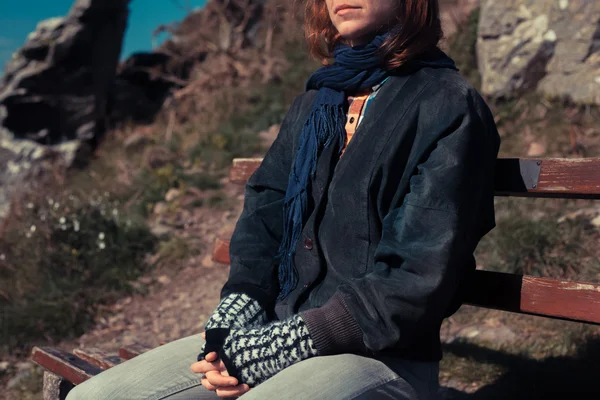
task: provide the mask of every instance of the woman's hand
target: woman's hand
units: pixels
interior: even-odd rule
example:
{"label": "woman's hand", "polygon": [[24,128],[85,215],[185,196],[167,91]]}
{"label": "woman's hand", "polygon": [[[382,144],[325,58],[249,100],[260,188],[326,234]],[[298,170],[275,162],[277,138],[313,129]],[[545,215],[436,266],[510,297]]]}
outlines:
{"label": "woman's hand", "polygon": [[[215,391],[218,396],[223,398],[234,397],[238,397],[250,390],[249,386],[245,384],[238,384],[237,378],[230,377],[224,364],[221,360],[218,360],[216,351],[207,354],[204,360],[192,364],[190,368],[192,372],[197,373],[204,374],[201,380],[203,386],[208,390]],[[204,332],[201,336],[205,337]]]}

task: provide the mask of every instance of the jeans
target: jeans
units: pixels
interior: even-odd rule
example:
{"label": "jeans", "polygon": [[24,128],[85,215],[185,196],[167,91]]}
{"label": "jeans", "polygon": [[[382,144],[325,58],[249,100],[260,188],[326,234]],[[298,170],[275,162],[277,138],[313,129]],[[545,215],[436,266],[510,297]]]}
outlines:
{"label": "jeans", "polygon": [[[287,368],[240,397],[242,400],[265,399],[318,399],[323,400],[356,399],[433,399],[439,387],[438,382],[439,362],[418,362],[381,357],[377,359],[350,354],[340,354],[331,356],[315,357],[301,362]],[[204,341],[199,334],[187,337],[165,344],[105,371],[77,386],[67,395],[67,400],[128,400],[149,399],[190,400],[220,399],[215,393],[207,390],[201,385],[200,375],[191,372],[190,365],[194,363]]]}

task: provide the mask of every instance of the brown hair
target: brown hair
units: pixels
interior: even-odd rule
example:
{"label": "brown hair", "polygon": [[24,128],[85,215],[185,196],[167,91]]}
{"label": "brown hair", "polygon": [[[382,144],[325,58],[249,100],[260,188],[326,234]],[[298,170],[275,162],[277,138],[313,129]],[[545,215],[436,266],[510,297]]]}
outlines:
{"label": "brown hair", "polygon": [[[381,53],[389,70],[397,68],[421,53],[436,47],[438,43],[443,37],[441,25],[438,0],[397,0],[397,7],[396,24],[387,28],[396,29],[397,33],[386,40],[380,48]],[[325,65],[332,56],[334,48],[342,39],[330,18],[325,0],[306,0],[304,29],[310,55],[319,60]]]}

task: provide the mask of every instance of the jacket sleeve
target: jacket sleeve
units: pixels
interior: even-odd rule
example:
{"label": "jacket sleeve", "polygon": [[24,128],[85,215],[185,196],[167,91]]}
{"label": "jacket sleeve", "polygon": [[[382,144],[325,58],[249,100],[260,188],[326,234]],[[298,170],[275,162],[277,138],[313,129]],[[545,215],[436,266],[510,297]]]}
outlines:
{"label": "jacket sleeve", "polygon": [[[500,140],[491,114],[478,93],[469,91],[459,99],[443,99],[445,110],[436,112],[436,119],[430,118],[431,112],[420,112],[426,117],[419,119],[419,133],[436,129],[426,151],[422,152],[409,180],[410,190],[389,212],[382,221],[382,236],[374,254],[374,270],[364,276],[340,285],[330,300],[321,307],[303,312],[303,316],[320,355],[359,351],[375,353],[392,346],[408,346],[420,332],[430,332],[441,324],[455,295],[465,264],[473,263],[473,252],[480,238],[496,224],[492,219],[478,224],[478,210],[493,207],[493,191],[494,169]],[[425,107],[431,110],[431,103]]]}
{"label": "jacket sleeve", "polygon": [[230,275],[221,292],[221,300],[232,293],[244,293],[256,300],[266,310],[271,309],[279,291],[279,287],[275,259],[282,238],[283,226],[283,205],[294,153],[295,132],[293,128],[298,126],[297,122],[301,96],[297,96],[283,121],[278,135],[259,166],[246,183],[243,210],[235,226],[230,242]]}

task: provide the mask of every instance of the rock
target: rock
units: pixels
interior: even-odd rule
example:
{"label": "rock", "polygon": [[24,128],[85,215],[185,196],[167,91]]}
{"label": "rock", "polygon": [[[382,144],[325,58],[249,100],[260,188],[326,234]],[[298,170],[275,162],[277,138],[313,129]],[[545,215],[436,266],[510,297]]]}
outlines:
{"label": "rock", "polygon": [[496,97],[514,97],[527,90],[536,90],[548,97],[568,98],[572,101],[585,104],[600,104],[600,2],[583,0],[513,0],[509,2],[499,2],[491,0],[482,0],[477,46],[478,62],[482,78],[482,93]]}
{"label": "rock", "polygon": [[29,188],[28,184],[44,176],[53,172],[63,171],[72,166],[78,165],[88,158],[91,151],[89,145],[76,140],[57,145],[45,146],[27,139],[15,140],[10,132],[0,126],[0,220],[6,217],[10,209],[14,197],[19,191]]}
{"label": "rock", "polygon": [[213,268],[215,267],[215,263],[212,259],[212,257],[211,255],[207,255],[202,259],[201,265],[205,268]]}
{"label": "rock", "polygon": [[164,214],[168,209],[168,205],[166,203],[162,202],[159,202],[154,205],[153,212],[156,215]]}
{"label": "rock", "polygon": [[170,237],[172,233],[172,229],[168,226],[167,226],[160,224],[152,224],[150,227],[151,233],[155,236],[160,240],[164,240],[169,238]]}
{"label": "rock", "polygon": [[146,134],[139,132],[135,132],[126,138],[124,142],[124,147],[129,150],[141,148],[149,144],[153,143],[153,139]]}
{"label": "rock", "polygon": [[77,0],[66,17],[42,21],[28,37],[26,42],[7,65],[0,89],[0,105],[5,111],[0,123],[18,139],[29,139],[41,144],[52,145],[74,140],[79,140],[96,142],[103,133],[108,96],[115,77],[128,15],[129,0]]}
{"label": "rock", "polygon": [[165,196],[165,201],[167,202],[171,202],[180,196],[181,193],[180,190],[179,190],[175,188],[172,188],[168,190]]}
{"label": "rock", "polygon": [[456,333],[456,337],[460,337],[468,339],[472,339],[476,338],[477,340],[496,344],[505,344],[514,342],[517,338],[517,335],[508,327],[501,323],[489,324],[486,320],[487,325],[478,325],[468,326],[460,330]]}
{"label": "rock", "polygon": [[162,275],[157,278],[157,280],[158,282],[163,285],[168,285],[171,281],[171,279],[166,275]]}
{"label": "rock", "polygon": [[0,364],[0,373],[3,373],[7,371],[10,365],[11,364],[7,361],[1,361]]}
{"label": "rock", "polygon": [[15,365],[18,371],[28,370],[32,368],[33,367],[33,363],[29,361],[20,361],[22,362],[17,362]]}
{"label": "rock", "polygon": [[578,218],[584,218],[585,220],[589,220],[592,225],[596,226],[600,226],[600,206],[593,206],[586,208],[581,208],[572,212],[570,212],[558,218],[557,222],[561,223],[567,220],[574,220]]}
{"label": "rock", "polygon": [[[140,52],[132,55],[123,62],[120,66],[112,89],[109,107],[109,117],[112,124],[133,122],[152,123],[156,115],[160,110],[165,100],[171,93],[174,88],[181,88],[189,78],[190,72],[194,63],[189,59],[180,63],[175,62],[172,57],[159,51],[150,53]],[[194,61],[201,61],[201,57]]]}
{"label": "rock", "polygon": [[470,13],[480,5],[480,0],[457,0],[454,2],[440,4],[440,16],[445,36],[450,37],[457,30],[460,25],[464,24]]}
{"label": "rock", "polygon": [[536,142],[532,142],[531,144],[530,142],[529,148],[527,152],[527,156],[531,157],[535,157],[544,155],[546,151],[546,147],[544,144]]}
{"label": "rock", "polygon": [[85,164],[103,132],[108,94],[115,76],[123,36],[127,21],[129,0],[77,0],[65,18],[54,18],[40,22],[35,31],[30,34],[22,48],[15,53],[5,69],[0,86],[0,220],[5,217],[18,190],[26,190],[29,182],[34,182],[44,174]]}

